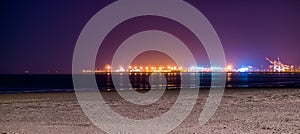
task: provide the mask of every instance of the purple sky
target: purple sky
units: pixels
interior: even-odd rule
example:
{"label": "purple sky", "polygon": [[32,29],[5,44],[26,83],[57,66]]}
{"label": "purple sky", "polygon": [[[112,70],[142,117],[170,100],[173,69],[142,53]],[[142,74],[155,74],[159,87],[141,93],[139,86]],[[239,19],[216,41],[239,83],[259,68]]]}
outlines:
{"label": "purple sky", "polygon": [[[34,0],[26,1],[2,0],[0,3],[0,58],[1,62],[0,69],[0,73],[23,73],[25,69],[29,69],[33,73],[50,73],[56,70],[65,73],[71,73],[71,68],[72,56],[76,41],[83,27],[92,16],[101,9],[112,2],[107,0],[83,0],[79,1],[67,0],[62,1],[56,0]],[[259,67],[268,65],[264,58],[266,56],[273,58],[279,56],[284,62],[292,64],[300,64],[300,1],[296,0],[250,0],[246,1],[236,0],[219,1],[215,0],[189,0],[187,1],[199,9],[209,20],[219,35],[225,51],[227,62],[238,66],[247,65],[251,65]],[[114,46],[103,46],[96,63],[100,65],[109,62],[109,58],[102,58],[103,50],[108,53],[113,52],[113,48],[117,47],[118,43],[125,39],[132,34],[141,30],[154,29],[167,31],[176,35],[186,42],[191,49],[195,48],[197,58],[199,63],[206,64],[205,52],[200,48],[196,48],[197,42],[189,32],[183,28],[179,29],[180,25],[170,20],[150,16],[150,17],[135,18],[135,20],[129,20],[123,23],[115,29],[107,38],[106,43]],[[158,25],[158,22],[163,22],[164,25]]]}

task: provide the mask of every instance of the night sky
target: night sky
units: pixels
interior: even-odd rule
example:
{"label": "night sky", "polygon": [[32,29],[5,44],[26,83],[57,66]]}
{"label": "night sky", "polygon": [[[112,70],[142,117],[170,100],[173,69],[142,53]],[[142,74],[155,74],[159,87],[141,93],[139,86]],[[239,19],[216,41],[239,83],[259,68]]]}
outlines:
{"label": "night sky", "polygon": [[[72,61],[73,51],[78,37],[82,29],[91,17],[101,9],[114,1],[102,0],[83,0],[79,1],[69,0],[31,0],[27,1],[7,0],[1,0],[0,3],[0,73],[24,73],[24,70],[29,69],[31,73],[52,73],[56,71],[63,73],[70,73]],[[258,67],[262,65],[267,66],[268,62],[263,58],[266,56],[273,58],[279,57],[286,63],[300,65],[300,0],[225,0],[227,1],[219,0],[188,0],[188,2],[198,8],[209,20],[215,29],[219,36],[223,45],[227,62],[236,66],[250,65]],[[131,35],[139,31],[152,29],[157,30],[164,30],[176,35],[178,37],[182,38],[189,48],[196,52],[194,54],[200,64],[207,64],[206,54],[201,47],[197,48],[199,42],[195,39],[191,33],[179,24],[169,19],[152,16],[146,16],[144,17],[134,18],[123,23],[116,27],[107,37],[100,51],[96,62],[99,66],[110,62],[110,56],[122,41]]]}

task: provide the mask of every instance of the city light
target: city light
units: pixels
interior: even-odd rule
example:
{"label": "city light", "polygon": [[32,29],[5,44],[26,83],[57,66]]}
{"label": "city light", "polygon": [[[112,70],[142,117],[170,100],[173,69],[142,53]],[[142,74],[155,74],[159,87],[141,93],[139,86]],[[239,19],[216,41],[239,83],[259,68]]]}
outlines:
{"label": "city light", "polygon": [[256,68],[252,66],[243,66],[239,68],[236,69],[234,65],[230,64],[224,67],[210,66],[212,67],[206,66],[208,67],[193,65],[189,67],[185,67],[181,66],[179,67],[175,65],[158,65],[160,66],[148,65],[144,66],[140,65],[130,65],[126,68],[123,68],[125,67],[121,65],[118,69],[114,69],[108,64],[105,65],[103,70],[99,69],[94,70],[88,69],[84,69],[83,68],[82,73],[94,73],[123,72],[135,72],[133,73],[140,72],[296,72],[300,71],[299,66],[284,64],[278,57],[276,60],[272,60],[266,57],[266,59],[272,65],[268,65],[269,69],[262,68],[260,69]]}
{"label": "city light", "polygon": [[109,72],[213,72],[211,71],[218,72],[225,72],[238,71],[240,70],[236,70],[231,66],[233,65],[229,65],[226,67],[208,67],[198,66],[184,67],[180,66],[180,67],[174,65],[162,66],[163,65],[157,66],[150,66],[152,67],[146,66],[135,66],[129,65],[128,68],[124,68],[123,66],[119,66],[119,68],[117,69],[113,69],[110,65],[106,64],[104,68],[104,70],[97,69],[95,70],[86,69],[82,70],[82,73],[91,73],[96,72],[94,73]]}
{"label": "city light", "polygon": [[227,67],[227,71],[232,71],[233,69],[232,65],[228,65]]}
{"label": "city light", "polygon": [[245,67],[241,68],[240,68],[236,71],[241,72],[249,72],[249,68]]}

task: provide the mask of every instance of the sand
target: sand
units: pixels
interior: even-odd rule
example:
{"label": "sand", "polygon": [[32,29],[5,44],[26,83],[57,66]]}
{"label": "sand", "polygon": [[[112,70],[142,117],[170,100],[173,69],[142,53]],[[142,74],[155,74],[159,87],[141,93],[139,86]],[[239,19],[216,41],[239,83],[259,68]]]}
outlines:
{"label": "sand", "polygon": [[[215,114],[206,125],[202,126],[197,125],[197,120],[204,104],[208,91],[204,90],[200,92],[197,103],[192,112],[184,122],[170,133],[260,133],[300,133],[300,89],[268,89],[226,89],[222,101]],[[15,94],[4,94],[0,95],[0,133],[25,133],[32,134],[37,133],[41,134],[56,133],[78,133],[80,134],[105,133],[98,128],[85,116],[78,103],[74,93],[37,93]],[[107,92],[103,93],[108,105],[115,111],[126,117],[134,119],[148,119],[160,115],[169,110],[176,98],[179,91],[168,91],[159,101],[149,106],[139,106],[131,104],[119,98],[116,92]]]}

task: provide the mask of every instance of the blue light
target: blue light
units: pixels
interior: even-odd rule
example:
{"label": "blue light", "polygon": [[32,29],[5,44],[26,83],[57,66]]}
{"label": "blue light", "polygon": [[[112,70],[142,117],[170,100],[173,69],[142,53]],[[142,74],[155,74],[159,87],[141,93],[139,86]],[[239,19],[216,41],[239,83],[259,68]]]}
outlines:
{"label": "blue light", "polygon": [[239,67],[238,72],[249,72],[249,68],[245,67],[241,68],[240,69]]}

